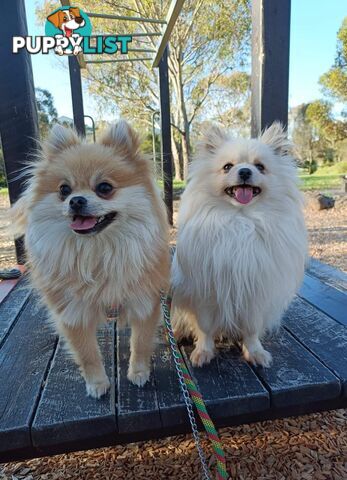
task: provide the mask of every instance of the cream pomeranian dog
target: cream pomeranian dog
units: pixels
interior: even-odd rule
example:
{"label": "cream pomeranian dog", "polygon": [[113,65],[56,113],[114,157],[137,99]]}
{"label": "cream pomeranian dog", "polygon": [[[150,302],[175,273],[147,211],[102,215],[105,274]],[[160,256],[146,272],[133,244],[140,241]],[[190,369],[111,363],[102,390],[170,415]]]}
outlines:
{"label": "cream pomeranian dog", "polygon": [[189,181],[181,200],[178,222],[178,240],[172,268],[174,327],[178,338],[192,334],[195,339],[195,347],[190,356],[193,366],[201,366],[209,362],[215,355],[214,339],[222,334],[240,342],[245,360],[266,367],[271,364],[271,354],[263,348],[261,340],[266,332],[278,326],[282,315],[302,282],[307,252],[307,237],[302,210],[302,197],[298,188],[295,162],[289,154],[291,146],[281,125],[276,122],[257,139],[235,139],[219,127],[210,128],[199,146],[196,157],[191,166]]}
{"label": "cream pomeranian dog", "polygon": [[14,207],[18,235],[24,233],[30,277],[48,308],[58,330],[65,340],[85,380],[88,395],[98,398],[107,392],[110,385],[103,364],[96,337],[97,326],[105,320],[108,307],[121,306],[121,316],[131,325],[130,356],[128,379],[140,387],[148,380],[150,373],[150,361],[156,329],[160,316],[160,290],[167,288],[170,264],[167,239],[168,227],[166,211],[152,177],[150,163],[140,154],[138,137],[125,121],[120,121],[106,132],[97,144],[88,144],[80,139],[73,130],[56,125],[42,148],[42,153],[31,168],[31,176],[26,191]]}

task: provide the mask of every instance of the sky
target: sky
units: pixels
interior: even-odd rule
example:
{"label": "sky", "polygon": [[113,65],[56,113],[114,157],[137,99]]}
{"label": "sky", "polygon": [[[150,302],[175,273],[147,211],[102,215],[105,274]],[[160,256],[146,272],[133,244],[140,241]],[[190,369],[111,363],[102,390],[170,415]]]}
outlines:
{"label": "sky", "polygon": [[[336,53],[336,35],[341,25],[343,19],[347,14],[347,0],[292,0],[291,26],[289,101],[290,107],[306,102],[312,101],[322,97],[321,89],[318,83],[319,77],[329,69],[334,61]],[[35,86],[48,89],[53,95],[58,115],[72,117],[72,110],[68,70],[67,69],[67,58],[58,59],[55,54],[45,55],[31,55],[33,67]],[[35,15],[35,4],[38,0],[25,0],[27,15],[29,35],[44,35],[43,26],[37,25]],[[100,119],[95,102],[84,87],[84,105],[85,113]]]}

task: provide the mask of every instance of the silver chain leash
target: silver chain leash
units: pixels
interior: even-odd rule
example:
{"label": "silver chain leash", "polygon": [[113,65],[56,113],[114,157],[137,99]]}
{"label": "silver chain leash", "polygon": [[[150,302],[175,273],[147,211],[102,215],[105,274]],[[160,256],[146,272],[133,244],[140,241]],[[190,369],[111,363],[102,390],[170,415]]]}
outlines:
{"label": "silver chain leash", "polygon": [[180,355],[171,325],[170,316],[164,295],[161,293],[161,301],[164,319],[166,326],[170,345],[174,362],[183,396],[188,414],[193,436],[200,460],[205,480],[211,480],[210,472],[207,463],[204,451],[201,445],[199,432],[197,426],[192,403],[183,375],[179,361]]}

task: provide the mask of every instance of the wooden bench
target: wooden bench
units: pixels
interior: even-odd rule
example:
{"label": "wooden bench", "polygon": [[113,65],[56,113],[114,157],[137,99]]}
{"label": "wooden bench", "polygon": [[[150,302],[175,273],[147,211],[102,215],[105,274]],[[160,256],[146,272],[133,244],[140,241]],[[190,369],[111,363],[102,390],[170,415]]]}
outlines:
{"label": "wooden bench", "polygon": [[[142,390],[129,383],[126,374],[129,351],[129,331],[111,323],[101,330],[99,338],[112,384],[111,393],[99,401],[86,397],[84,383],[72,361],[66,357],[59,341],[46,322],[46,312],[22,280],[5,297],[0,305],[0,458],[1,462],[156,438],[191,431],[179,387],[170,351],[162,332],[153,356],[153,372],[149,383]],[[347,405],[347,275],[312,259],[299,295],[293,302],[285,315],[283,325],[279,335],[265,342],[274,359],[272,367],[266,370],[251,367],[242,360],[237,350],[221,346],[218,357],[208,366],[201,369],[193,368],[189,361],[190,345],[181,347],[186,363],[197,382],[217,426],[227,426],[343,407]]]}

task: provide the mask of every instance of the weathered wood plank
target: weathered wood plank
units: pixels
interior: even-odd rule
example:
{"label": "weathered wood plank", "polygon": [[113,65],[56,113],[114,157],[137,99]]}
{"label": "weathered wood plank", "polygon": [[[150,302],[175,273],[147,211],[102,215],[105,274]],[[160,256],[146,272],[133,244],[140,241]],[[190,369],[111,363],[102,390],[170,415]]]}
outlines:
{"label": "weathered wood plank", "polygon": [[318,357],[320,361],[326,365],[341,380],[343,396],[347,396],[347,328],[329,317],[315,308],[304,300],[298,298],[293,301],[285,315],[284,320],[284,325],[301,343]]}
{"label": "weathered wood plank", "polygon": [[295,405],[304,405],[310,402],[316,402],[339,397],[341,392],[341,385],[339,379],[294,338],[290,333],[281,328],[280,332],[275,336],[264,341],[264,347],[273,355],[273,362],[270,368],[265,369],[258,367],[254,368],[256,372],[270,392],[272,407],[287,407]]}
{"label": "weathered wood plank", "polygon": [[56,344],[56,337],[46,323],[46,311],[38,305],[37,298],[32,296],[22,312],[17,322],[0,350],[0,384],[1,388],[0,403],[0,462],[2,457],[2,452],[16,451],[18,449],[31,449],[30,425],[36,408],[49,363],[53,355]]}
{"label": "weathered wood plank", "polygon": [[189,357],[193,347],[191,346],[182,346],[181,350],[189,370],[197,384],[213,419],[218,420],[253,412],[265,410],[270,405],[268,393],[247,363],[242,360],[239,350],[234,348],[218,346],[218,356],[209,363],[201,368],[194,368],[191,364]]}
{"label": "weathered wood plank", "polygon": [[307,273],[313,276],[318,278],[325,283],[329,284],[333,287],[347,291],[347,275],[346,273],[320,261],[312,257],[311,256],[307,270]]}
{"label": "weathered wood plank", "polygon": [[115,391],[114,368],[114,324],[110,323],[100,328],[98,338],[104,361],[106,370],[111,382],[110,392],[98,400],[87,396],[84,380],[80,374],[77,367],[64,348],[63,342],[60,341],[50,369],[31,429],[33,444],[40,452],[47,453],[53,452],[63,445],[67,445],[69,449],[74,445],[78,449],[110,443],[116,435]]}
{"label": "weathered wood plank", "polygon": [[26,284],[24,279],[19,282],[0,305],[0,347],[3,342],[12,326],[15,323],[24,307],[28,301],[31,291],[30,287]]}
{"label": "weathered wood plank", "polygon": [[157,391],[158,404],[163,427],[170,426],[184,425],[188,423],[188,417],[183,397],[181,391],[177,374],[170,347],[167,342],[163,328],[159,333],[153,357],[153,363],[155,383]]}
{"label": "weathered wood plank", "polygon": [[347,294],[344,292],[336,289],[324,283],[317,278],[310,276],[312,275],[305,274],[302,286],[299,292],[299,296],[306,300],[313,305],[342,324],[347,326]]}
{"label": "weathered wood plank", "polygon": [[117,398],[118,428],[120,434],[134,433],[149,430],[160,429],[162,425],[161,421],[157,396],[153,372],[153,365],[152,368],[150,379],[144,386],[140,388],[131,383],[127,378],[127,373],[130,354],[129,343],[130,333],[130,329],[121,329],[117,324]]}

